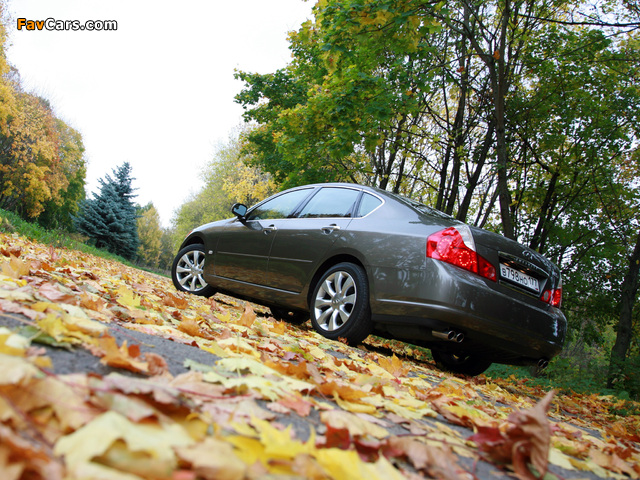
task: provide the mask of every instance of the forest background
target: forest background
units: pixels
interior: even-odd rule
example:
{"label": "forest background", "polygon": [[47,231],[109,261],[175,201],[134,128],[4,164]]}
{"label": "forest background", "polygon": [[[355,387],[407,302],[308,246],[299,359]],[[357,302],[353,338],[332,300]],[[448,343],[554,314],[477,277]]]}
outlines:
{"label": "forest background", "polygon": [[[2,229],[14,229],[19,217],[56,233],[56,239],[76,238],[105,248],[143,266],[167,271],[181,239],[195,226],[229,216],[230,205],[238,201],[250,204],[284,188],[311,182],[342,180],[378,186],[422,201],[461,220],[500,233],[542,252],[561,267],[564,285],[563,308],[569,320],[570,337],[565,349],[544,373],[546,379],[573,389],[614,393],[623,397],[640,397],[640,305],[638,293],[640,262],[640,3],[635,0],[573,3],[560,0],[431,2],[422,0],[318,0],[313,10],[314,18],[290,34],[291,63],[270,75],[236,71],[245,86],[235,99],[245,108],[245,125],[234,131],[201,173],[205,186],[177,210],[170,229],[162,228],[154,205],[134,205],[134,179],[127,163],[101,182],[100,192],[85,192],[86,163],[81,134],[57,117],[46,99],[23,90],[18,72],[7,63],[5,54],[6,28],[1,32],[0,83],[0,207],[5,211]],[[113,215],[128,225],[128,247],[134,237],[139,247],[128,252],[92,236],[77,219],[97,220],[97,211],[115,200],[123,216]],[[494,374],[509,374],[515,370],[495,366]]]}

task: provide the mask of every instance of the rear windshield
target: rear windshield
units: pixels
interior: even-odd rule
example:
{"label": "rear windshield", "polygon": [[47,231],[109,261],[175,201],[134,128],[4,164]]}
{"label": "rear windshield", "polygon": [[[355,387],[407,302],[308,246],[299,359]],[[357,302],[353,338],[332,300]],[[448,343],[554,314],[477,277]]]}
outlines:
{"label": "rear windshield", "polygon": [[394,197],[403,203],[413,208],[419,212],[424,213],[428,215],[450,220],[456,220],[452,216],[416,201],[400,195],[389,192],[386,192]]}

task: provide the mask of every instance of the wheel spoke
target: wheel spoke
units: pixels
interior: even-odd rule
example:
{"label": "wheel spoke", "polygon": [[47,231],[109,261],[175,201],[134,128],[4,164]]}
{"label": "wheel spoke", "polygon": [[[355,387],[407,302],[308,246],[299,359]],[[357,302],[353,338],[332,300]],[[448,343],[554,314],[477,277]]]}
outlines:
{"label": "wheel spoke", "polygon": [[345,305],[354,305],[356,301],[356,295],[354,292],[353,294],[346,296],[343,303]]}
{"label": "wheel spoke", "polygon": [[188,289],[187,283],[190,281],[191,275],[192,274],[189,274],[182,277],[178,277],[178,280],[182,286]]}
{"label": "wheel spoke", "polygon": [[344,321],[339,324],[338,323],[338,318],[340,313],[338,309],[333,309],[331,315],[330,321],[329,322],[328,329],[329,331],[333,331],[339,328],[345,323]]}
{"label": "wheel spoke", "polygon": [[328,308],[325,310],[321,311],[319,316],[318,317],[317,321],[320,326],[326,330],[330,330],[329,323],[328,319],[327,321],[327,317],[328,317],[332,314],[333,310],[332,308]]}

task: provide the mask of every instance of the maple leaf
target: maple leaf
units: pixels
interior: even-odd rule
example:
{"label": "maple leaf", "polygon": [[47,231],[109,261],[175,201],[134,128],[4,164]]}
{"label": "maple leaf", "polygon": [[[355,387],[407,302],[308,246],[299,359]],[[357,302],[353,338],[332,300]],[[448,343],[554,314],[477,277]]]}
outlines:
{"label": "maple leaf", "polygon": [[135,372],[139,372],[144,373],[149,371],[149,364],[139,358],[140,354],[139,346],[135,345],[127,346],[126,339],[119,348],[116,341],[111,335],[106,335],[98,339],[98,347],[101,351],[102,355],[100,362],[111,367],[122,368]]}
{"label": "maple leaf", "polygon": [[118,294],[117,301],[120,305],[132,308],[136,308],[140,306],[141,302],[141,297],[135,294],[132,290],[128,288],[123,284],[119,289],[117,293]]}
{"label": "maple leaf", "polygon": [[45,283],[40,285],[38,289],[38,295],[42,297],[51,302],[60,303],[76,304],[80,301],[77,296],[69,292],[63,292],[57,288],[55,284],[49,283]]}
{"label": "maple leaf", "polygon": [[235,322],[238,324],[247,327],[251,327],[257,317],[257,316],[253,309],[249,303],[245,304],[245,309],[241,317]]}
{"label": "maple leaf", "polygon": [[542,478],[547,471],[551,433],[548,420],[546,415],[548,411],[555,392],[551,390],[540,402],[530,409],[512,412],[508,418],[510,424],[504,432],[496,427],[478,427],[478,433],[468,438],[477,444],[480,450],[486,452],[497,461],[505,463],[511,462],[518,478],[522,480],[530,480],[536,478],[528,468],[528,464],[532,465]]}
{"label": "maple leaf", "polygon": [[378,361],[379,365],[395,377],[401,377],[406,376],[411,369],[410,367],[405,365],[394,353],[390,359],[387,357],[380,357]]}
{"label": "maple leaf", "polygon": [[187,308],[189,304],[187,300],[171,293],[172,292],[166,292],[162,299],[162,304],[167,306],[176,308],[183,309]]}
{"label": "maple leaf", "polygon": [[383,448],[385,456],[393,458],[406,457],[416,469],[427,472],[430,477],[445,480],[458,480],[467,479],[468,475],[458,464],[457,456],[453,452],[450,447],[444,445],[441,447],[432,446],[410,437],[391,437],[386,442]]}
{"label": "maple leaf", "polygon": [[224,441],[209,436],[205,440],[195,445],[180,447],[175,449],[179,458],[185,462],[188,462],[197,476],[201,478],[215,480],[243,480],[248,467],[237,456],[232,445]]}
{"label": "maple leaf", "polygon": [[19,434],[14,433],[11,429],[3,425],[0,425],[0,472],[2,472],[3,480],[8,480],[26,478],[40,478],[50,480],[60,480],[64,477],[63,473],[64,471],[62,463],[57,458],[52,458],[46,448],[43,448],[29,441]]}
{"label": "maple leaf", "polygon": [[0,273],[9,277],[13,278],[18,279],[29,274],[29,266],[22,260],[12,255],[9,259],[0,263]]}
{"label": "maple leaf", "polygon": [[379,439],[386,437],[389,435],[386,429],[379,426],[368,420],[364,417],[340,410],[332,410],[330,411],[322,412],[320,417],[322,422],[326,425],[330,426],[335,430],[347,430],[352,437],[359,436],[370,436]]}
{"label": "maple leaf", "polygon": [[107,411],[86,425],[72,433],[59,439],[55,444],[54,453],[65,457],[66,464],[72,472],[83,465],[99,458],[104,465],[124,466],[125,471],[138,471],[152,477],[164,477],[178,465],[173,447],[187,446],[195,442],[177,423],[157,423],[147,422],[140,424],[132,422],[122,415],[113,411]]}

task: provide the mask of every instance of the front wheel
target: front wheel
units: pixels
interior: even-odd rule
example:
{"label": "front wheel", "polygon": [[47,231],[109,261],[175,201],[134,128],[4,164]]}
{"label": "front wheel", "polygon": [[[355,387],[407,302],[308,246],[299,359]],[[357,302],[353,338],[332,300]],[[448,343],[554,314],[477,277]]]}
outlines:
{"label": "front wheel", "polygon": [[438,368],[454,373],[472,376],[478,375],[484,372],[491,366],[492,362],[481,356],[473,354],[453,353],[435,349],[432,349],[432,355]]}
{"label": "front wheel", "polygon": [[366,273],[363,268],[358,265],[350,263],[340,263],[327,270],[320,278],[315,287],[311,298],[310,315],[313,327],[320,334],[331,339],[346,338],[350,345],[357,345],[368,336],[371,330],[371,315],[369,301],[369,289]]}
{"label": "front wheel", "polygon": [[203,277],[203,273],[205,261],[204,245],[200,244],[193,244],[185,247],[178,253],[174,260],[172,267],[172,278],[174,285],[178,290],[200,296],[209,297],[215,294],[215,290],[211,286],[207,284]]}

